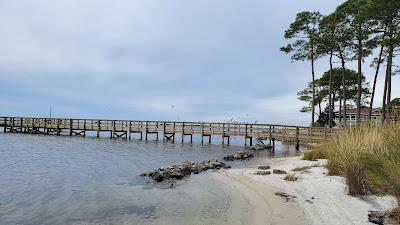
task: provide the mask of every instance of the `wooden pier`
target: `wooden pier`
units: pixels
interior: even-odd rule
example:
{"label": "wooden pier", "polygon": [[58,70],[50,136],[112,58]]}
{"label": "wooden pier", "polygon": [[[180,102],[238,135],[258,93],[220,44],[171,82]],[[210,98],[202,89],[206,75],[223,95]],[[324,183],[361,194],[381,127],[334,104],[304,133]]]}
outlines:
{"label": "wooden pier", "polygon": [[163,140],[175,142],[175,137],[179,134],[183,143],[186,139],[193,143],[193,135],[198,135],[201,139],[201,143],[212,143],[212,136],[220,136],[222,140],[222,144],[230,144],[230,138],[236,136],[244,138],[244,145],[253,145],[253,138],[260,138],[267,139],[273,144],[277,141],[292,143],[298,147],[301,144],[321,143],[332,138],[338,129],[321,128],[270,124],[240,123],[221,123],[199,122],[158,121],[117,120],[85,119],[55,118],[39,118],[17,117],[0,117],[0,127],[2,127],[4,132],[56,135],[83,136],[87,136],[89,132],[98,137],[103,133],[112,138],[132,139],[134,134],[138,134],[138,138],[148,140],[149,136],[153,135],[158,141],[160,134]]}

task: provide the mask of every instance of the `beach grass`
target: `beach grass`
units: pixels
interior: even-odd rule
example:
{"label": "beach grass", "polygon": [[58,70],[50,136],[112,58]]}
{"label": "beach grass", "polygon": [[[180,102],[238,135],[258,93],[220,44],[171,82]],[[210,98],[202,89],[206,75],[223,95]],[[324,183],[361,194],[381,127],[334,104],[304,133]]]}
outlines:
{"label": "beach grass", "polygon": [[[371,194],[382,195],[389,194],[395,196],[400,200],[400,127],[396,126],[369,126],[365,125],[358,128],[344,129],[332,140],[304,154],[304,160],[328,159],[327,167],[330,175],[337,175],[345,177],[350,195],[366,195]],[[400,212],[400,209],[396,209],[393,214]],[[397,220],[400,222],[400,216],[397,216]]]}

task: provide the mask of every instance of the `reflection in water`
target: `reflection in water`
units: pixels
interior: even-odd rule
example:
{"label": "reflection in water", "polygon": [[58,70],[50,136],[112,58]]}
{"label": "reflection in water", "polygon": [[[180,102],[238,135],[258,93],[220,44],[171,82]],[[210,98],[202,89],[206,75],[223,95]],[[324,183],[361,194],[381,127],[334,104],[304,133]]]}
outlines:
{"label": "reflection in water", "polygon": [[[50,225],[133,224],[236,224],[235,219],[238,215],[233,214],[234,207],[242,207],[244,213],[247,205],[233,206],[232,201],[240,202],[240,196],[233,191],[213,179],[213,171],[187,178],[172,185],[167,183],[157,184],[147,178],[139,177],[138,174],[150,171],[161,166],[177,164],[185,160],[198,161],[210,159],[221,159],[226,155],[243,149],[243,146],[232,146],[206,145],[183,143],[176,144],[151,141],[147,142],[88,138],[77,138],[33,135],[0,134],[0,209],[0,225]],[[266,162],[264,156],[270,155],[269,151],[256,152],[254,160],[228,163],[235,167],[248,166]],[[277,144],[276,156],[284,156],[296,154],[292,147]],[[232,140],[232,143],[243,144],[243,140]]]}

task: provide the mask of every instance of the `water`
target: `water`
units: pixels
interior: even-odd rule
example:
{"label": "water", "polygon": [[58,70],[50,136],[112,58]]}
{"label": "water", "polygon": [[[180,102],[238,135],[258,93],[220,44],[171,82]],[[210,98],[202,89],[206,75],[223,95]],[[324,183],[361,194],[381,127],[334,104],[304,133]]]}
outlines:
{"label": "water", "polygon": [[[14,134],[6,134],[0,133],[0,225],[83,225],[156,224],[240,224],[240,219],[245,217],[250,208],[234,190],[218,182],[213,172],[206,172],[177,182],[172,186],[168,183],[158,184],[146,178],[138,176],[141,172],[148,172],[159,167],[177,164],[185,160],[198,161],[210,159],[219,159],[228,154],[243,150],[243,146],[223,147],[219,145],[209,145],[172,143],[113,140],[102,138],[85,138]],[[265,162],[264,156],[269,155],[267,150],[251,161],[228,163],[236,167],[253,165]],[[277,155],[293,154],[292,148],[278,144]],[[241,211],[241,215],[237,215],[237,211]]]}

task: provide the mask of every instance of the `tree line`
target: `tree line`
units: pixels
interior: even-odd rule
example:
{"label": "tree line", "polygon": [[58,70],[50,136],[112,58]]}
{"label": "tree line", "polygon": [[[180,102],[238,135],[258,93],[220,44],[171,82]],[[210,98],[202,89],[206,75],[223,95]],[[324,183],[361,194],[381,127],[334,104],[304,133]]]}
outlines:
{"label": "tree line", "polygon": [[[284,53],[291,54],[291,60],[310,62],[312,79],[308,87],[299,93],[299,99],[310,103],[308,107],[303,108],[302,111],[311,111],[311,125],[315,125],[316,108],[318,105],[321,116],[321,103],[327,96],[328,126],[333,127],[333,112],[336,108],[335,103],[339,101],[339,113],[344,113],[343,117],[347,119],[347,103],[352,100],[355,104],[357,109],[356,120],[359,125],[361,121],[361,107],[369,102],[369,119],[371,119],[372,111],[374,104],[379,73],[384,69],[384,87],[381,111],[382,115],[382,124],[389,120],[392,112],[391,102],[392,98],[392,76],[399,72],[398,66],[394,64],[394,59],[400,51],[400,0],[348,0],[336,8],[330,15],[323,15],[319,12],[311,12],[307,11],[298,13],[295,20],[285,32],[283,37],[293,41],[281,49]],[[371,65],[374,69],[374,78],[371,92],[363,74],[365,64],[365,60],[374,55]],[[320,78],[316,80],[315,69],[315,64],[320,58],[329,59],[329,70]],[[357,62],[356,70],[347,69],[348,64],[353,61]],[[334,59],[340,62],[340,67],[334,68]],[[346,126],[346,119],[344,119],[344,126]]]}

